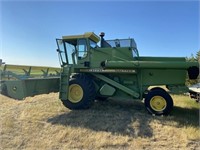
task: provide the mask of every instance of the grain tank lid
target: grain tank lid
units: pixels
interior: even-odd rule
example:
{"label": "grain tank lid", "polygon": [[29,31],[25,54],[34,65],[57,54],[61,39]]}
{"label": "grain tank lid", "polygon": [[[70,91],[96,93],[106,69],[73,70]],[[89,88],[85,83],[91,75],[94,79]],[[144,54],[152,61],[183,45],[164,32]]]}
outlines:
{"label": "grain tank lid", "polygon": [[100,39],[95,33],[91,32],[87,32],[82,35],[78,35],[64,36],[61,38],[64,40],[79,39],[84,38],[88,38],[97,43],[101,40]]}

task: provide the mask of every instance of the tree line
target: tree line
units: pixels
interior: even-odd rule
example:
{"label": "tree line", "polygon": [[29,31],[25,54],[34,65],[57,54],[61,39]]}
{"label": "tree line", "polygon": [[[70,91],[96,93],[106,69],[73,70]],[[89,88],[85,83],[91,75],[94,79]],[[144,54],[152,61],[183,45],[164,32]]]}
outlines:
{"label": "tree line", "polygon": [[[191,56],[190,57],[186,57],[186,60],[189,61],[198,61],[200,64],[200,50],[198,50],[196,54],[197,55],[191,54]],[[189,85],[195,84],[200,82],[200,77],[198,77],[198,78],[194,80],[190,80],[187,74],[186,85],[191,86]]]}

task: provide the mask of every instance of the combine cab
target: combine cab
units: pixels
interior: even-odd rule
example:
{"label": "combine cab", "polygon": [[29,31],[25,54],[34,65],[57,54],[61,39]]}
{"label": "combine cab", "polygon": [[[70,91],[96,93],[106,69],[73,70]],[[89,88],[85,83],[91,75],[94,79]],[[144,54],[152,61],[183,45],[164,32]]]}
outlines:
{"label": "combine cab", "polygon": [[144,104],[149,112],[156,115],[166,115],[170,113],[173,107],[173,101],[170,95],[164,89],[157,87],[147,90],[151,86],[156,86],[165,85],[168,90],[173,93],[183,93],[188,91],[188,89],[185,85],[186,75],[188,74],[191,79],[197,79],[199,72],[199,67],[197,62],[187,62],[185,58],[181,57],[140,57],[135,42],[133,38],[126,39],[104,40],[104,33],[100,33],[100,37],[91,32],[81,35],[67,36],[63,36],[62,39],[57,39],[58,50],[57,50],[60,56],[61,66],[62,67],[60,83],[60,92],[59,96],[64,106],[70,109],[83,109],[88,108],[91,106],[95,99],[103,99],[117,97],[137,99],[144,100]]}

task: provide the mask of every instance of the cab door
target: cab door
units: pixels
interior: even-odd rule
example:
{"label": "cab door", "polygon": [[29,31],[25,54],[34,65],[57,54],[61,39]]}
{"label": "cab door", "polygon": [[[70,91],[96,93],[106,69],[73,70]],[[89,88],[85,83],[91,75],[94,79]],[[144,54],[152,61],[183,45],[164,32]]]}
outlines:
{"label": "cab door", "polygon": [[61,66],[67,64],[68,64],[67,54],[66,51],[64,43],[62,39],[56,39],[57,47],[58,47],[57,51],[59,55],[59,58]]}
{"label": "cab door", "polygon": [[79,67],[84,68],[89,68],[90,66],[90,57],[88,43],[87,39],[78,39],[77,44],[77,49],[78,63]]}

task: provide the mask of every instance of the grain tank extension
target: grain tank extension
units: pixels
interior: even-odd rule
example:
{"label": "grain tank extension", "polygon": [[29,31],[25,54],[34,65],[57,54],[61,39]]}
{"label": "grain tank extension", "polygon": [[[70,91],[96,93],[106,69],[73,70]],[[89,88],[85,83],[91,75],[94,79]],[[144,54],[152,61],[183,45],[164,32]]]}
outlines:
{"label": "grain tank extension", "polygon": [[63,36],[62,39],[57,39],[58,51],[60,58],[62,70],[61,72],[60,87],[60,92],[59,96],[64,106],[70,109],[83,109],[88,108],[91,106],[95,99],[103,99],[119,97],[144,100],[145,106],[150,113],[158,115],[166,115],[170,113],[173,107],[173,101],[168,92],[161,88],[156,87],[149,90],[149,86],[156,86],[165,85],[170,92],[175,93],[183,93],[189,91],[185,84],[186,77],[188,73],[190,79],[196,79],[199,74],[199,67],[198,62],[187,62],[184,57],[141,57],[139,55],[135,41],[131,38],[126,39],[104,40],[104,33],[102,33],[98,36],[92,32],[88,32],[82,35]]}

